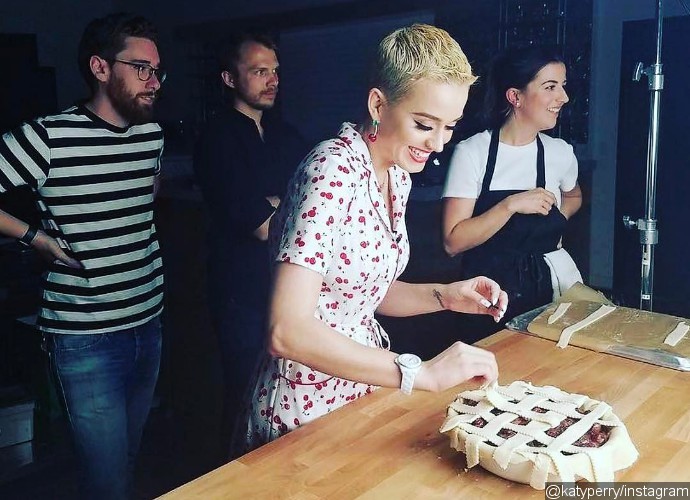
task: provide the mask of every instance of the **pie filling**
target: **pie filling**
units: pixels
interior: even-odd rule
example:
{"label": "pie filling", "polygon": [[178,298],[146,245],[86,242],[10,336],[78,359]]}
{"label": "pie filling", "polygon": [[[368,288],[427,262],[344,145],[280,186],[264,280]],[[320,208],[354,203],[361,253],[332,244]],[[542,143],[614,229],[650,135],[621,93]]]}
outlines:
{"label": "pie filling", "polygon": [[[608,440],[613,428],[596,423],[591,426],[589,430],[573,443],[573,446],[593,448],[599,447],[605,444]],[[569,427],[579,421],[578,418],[567,417],[556,426],[545,431],[546,434],[554,438],[560,435]],[[517,434],[514,430],[503,428],[498,433],[499,437],[507,439]],[[526,417],[518,416],[511,423],[517,425],[527,425],[531,420]],[[484,418],[479,417],[470,423],[475,427],[482,428],[488,423]],[[525,445],[535,448],[548,446],[536,440],[532,440]],[[463,403],[469,406],[476,406],[479,402],[463,398]],[[547,413],[546,409],[539,407],[535,407],[531,410],[538,413]],[[490,412],[496,416],[505,413],[501,410],[494,408]],[[587,410],[576,409],[576,411],[584,415],[590,412]],[[492,446],[498,446],[490,441],[485,442]],[[572,455],[572,453],[566,452],[561,452],[565,455]]]}

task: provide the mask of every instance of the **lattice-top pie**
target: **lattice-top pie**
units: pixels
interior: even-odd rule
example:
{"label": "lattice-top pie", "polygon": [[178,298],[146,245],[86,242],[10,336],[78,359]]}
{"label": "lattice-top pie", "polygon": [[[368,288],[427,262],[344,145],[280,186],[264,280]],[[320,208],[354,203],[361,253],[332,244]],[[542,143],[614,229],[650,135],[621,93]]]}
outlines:
{"label": "lattice-top pie", "polygon": [[589,481],[613,482],[615,471],[628,467],[637,459],[638,453],[624,425],[613,413],[609,405],[580,394],[570,394],[551,386],[539,387],[517,380],[508,386],[492,385],[486,388],[463,392],[448,406],[447,417],[440,430],[451,437],[451,447],[466,454],[468,468],[479,464],[486,469],[504,478],[528,484],[537,489],[544,489],[546,481],[572,482],[583,478]]}

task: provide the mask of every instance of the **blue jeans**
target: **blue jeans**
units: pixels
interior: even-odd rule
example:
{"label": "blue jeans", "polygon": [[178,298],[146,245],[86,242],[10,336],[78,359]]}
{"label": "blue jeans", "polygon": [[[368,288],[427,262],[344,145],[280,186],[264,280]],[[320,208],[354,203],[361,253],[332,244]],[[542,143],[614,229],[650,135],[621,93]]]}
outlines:
{"label": "blue jeans", "polygon": [[46,334],[46,345],[58,393],[62,397],[71,430],[80,467],[83,491],[86,498],[111,499],[127,499],[131,490],[135,459],[138,451],[145,422],[149,412],[158,375],[161,351],[161,321],[157,316],[143,325],[115,332],[102,334]]}

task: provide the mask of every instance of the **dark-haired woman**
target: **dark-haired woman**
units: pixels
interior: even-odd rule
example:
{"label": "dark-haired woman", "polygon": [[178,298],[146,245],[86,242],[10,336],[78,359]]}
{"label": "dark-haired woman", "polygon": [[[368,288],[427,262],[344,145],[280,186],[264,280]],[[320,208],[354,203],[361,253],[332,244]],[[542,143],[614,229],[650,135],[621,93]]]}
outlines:
{"label": "dark-haired woman", "polygon": [[[581,279],[576,267],[565,250],[559,248],[566,221],[581,207],[581,192],[577,182],[578,166],[572,147],[564,141],[541,133],[555,127],[560,111],[569,99],[565,90],[566,67],[560,58],[540,47],[504,52],[494,60],[489,73],[484,109],[489,129],[473,136],[457,145],[452,158],[444,190],[443,228],[445,249],[449,255],[463,254],[461,266],[463,276],[485,275],[497,281],[509,295],[509,306],[503,321],[551,301],[559,292],[559,278],[561,288]],[[479,319],[466,334],[476,339],[494,332],[501,326]]]}

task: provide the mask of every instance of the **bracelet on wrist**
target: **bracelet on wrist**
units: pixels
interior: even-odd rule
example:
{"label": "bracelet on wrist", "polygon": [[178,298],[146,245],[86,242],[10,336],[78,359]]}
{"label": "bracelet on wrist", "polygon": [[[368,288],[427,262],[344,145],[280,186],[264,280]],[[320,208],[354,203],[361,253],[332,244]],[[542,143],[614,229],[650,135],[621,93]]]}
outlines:
{"label": "bracelet on wrist", "polygon": [[39,230],[30,226],[29,227],[25,233],[20,239],[19,237],[19,242],[26,246],[30,247],[32,243],[36,237]]}

